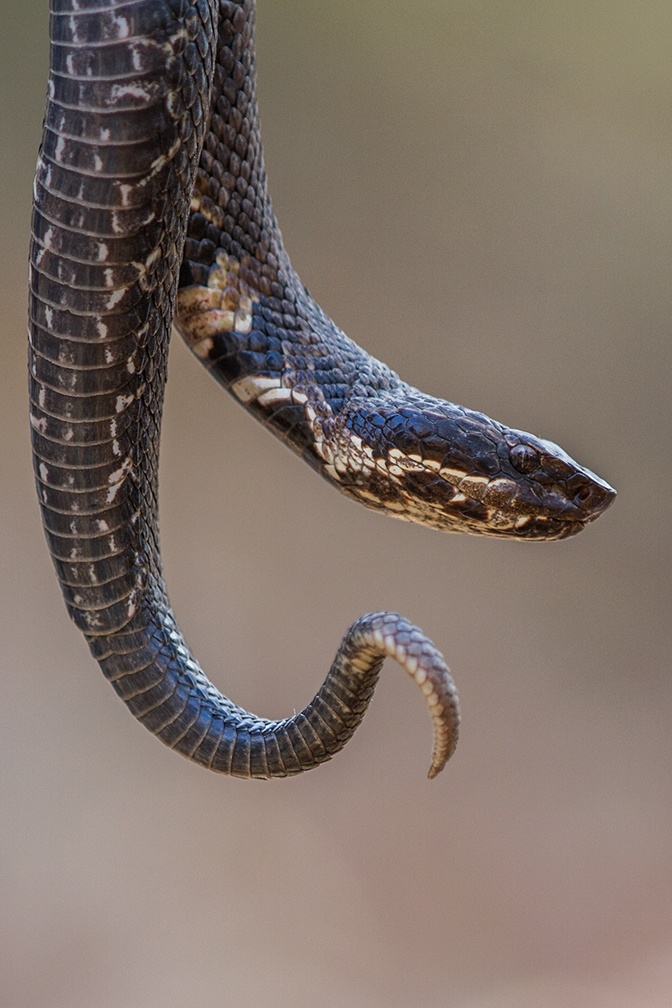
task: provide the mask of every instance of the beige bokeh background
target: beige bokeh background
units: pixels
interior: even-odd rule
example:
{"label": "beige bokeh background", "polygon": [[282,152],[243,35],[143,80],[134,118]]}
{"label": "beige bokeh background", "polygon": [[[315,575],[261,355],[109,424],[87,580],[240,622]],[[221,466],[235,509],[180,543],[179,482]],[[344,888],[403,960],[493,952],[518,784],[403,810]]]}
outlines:
{"label": "beige bokeh background", "polygon": [[30,191],[46,82],[46,1],[29,0],[2,10],[2,328],[2,684],[2,1004],[12,1008],[135,1008],[202,1003],[340,1008],[665,1008],[672,992],[672,690],[670,678],[670,263],[672,222],[670,121],[672,9],[668,3],[422,0],[415,3],[259,1],[260,98],[272,191],[289,250],[311,291],[349,333],[416,384],[556,441],[619,488],[618,503],[595,527],[566,543],[529,545],[447,536],[378,517],[340,498],[222,394],[179,343],[172,347],[162,458],[162,541],[172,598],[184,631],[209,674],[235,699],[263,715],[283,715],[311,698],[349,621],[367,610],[393,607],[422,625],[446,653],[462,693],[463,735],[456,757],[438,781],[426,782],[430,729],[419,695],[392,664],[386,668],[372,708],[350,746],[332,763],[302,778],[264,784],[216,778],[168,752],[136,724],[101,676],[64,610],[42,536],[29,461],[25,395],[25,283]]}

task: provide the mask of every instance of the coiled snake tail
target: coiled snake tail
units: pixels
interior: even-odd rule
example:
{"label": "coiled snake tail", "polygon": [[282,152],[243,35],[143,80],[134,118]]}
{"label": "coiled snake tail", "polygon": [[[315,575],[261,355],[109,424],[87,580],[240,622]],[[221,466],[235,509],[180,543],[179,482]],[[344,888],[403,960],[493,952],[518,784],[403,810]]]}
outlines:
{"label": "coiled snake tail", "polygon": [[216,690],[192,657],[176,625],[162,576],[158,537],[158,451],[169,336],[173,319],[199,359],[249,411],[346,495],[382,512],[440,529],[525,539],[555,539],[574,535],[603,512],[615,495],[611,488],[551,443],[506,427],[474,411],[422,394],[351,342],[317,306],[290,267],[268,196],[255,93],[252,0],[52,0],[49,91],[36,178],[30,262],[30,404],[35,471],[44,527],[67,607],[106,675],[134,715],[169,746],[210,769],[245,777],[283,776],[316,766],[342,748],[363,716],[385,655],[395,657],[420,685],[434,721],[435,744],[430,775],[436,774],[455,747],[459,717],[454,687],[440,655],[419,630],[394,613],[366,616],[350,629],[322,688],[305,710],[285,721],[264,721],[242,710]]}

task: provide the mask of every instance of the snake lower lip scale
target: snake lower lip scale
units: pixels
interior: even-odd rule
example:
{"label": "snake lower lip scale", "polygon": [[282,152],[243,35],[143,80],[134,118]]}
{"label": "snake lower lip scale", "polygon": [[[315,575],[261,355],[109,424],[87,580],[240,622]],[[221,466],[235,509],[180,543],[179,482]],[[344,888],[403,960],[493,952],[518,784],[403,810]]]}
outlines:
{"label": "snake lower lip scale", "polygon": [[346,337],[312,300],[290,265],[268,196],[256,101],[252,0],[53,0],[48,101],[35,185],[30,278],[30,399],[35,472],[45,531],[69,613],[85,636],[105,675],[135,716],[167,745],[212,770],[243,777],[288,776],[323,763],[344,746],[364,716],[385,656],[396,659],[420,687],[433,720],[434,740],[430,777],[439,772],[455,748],[460,715],[455,688],[442,656],[422,632],[396,613],[371,613],[352,625],[320,690],[304,710],[282,721],[263,720],[234,705],[205,677],[181,635],[167,600],[158,545],[158,448],[169,333],[173,320],[196,355],[237,400],[344,494],[384,513],[439,529],[521,539],[565,539],[599,516],[616,496],[611,488],[552,444],[410,387]]}

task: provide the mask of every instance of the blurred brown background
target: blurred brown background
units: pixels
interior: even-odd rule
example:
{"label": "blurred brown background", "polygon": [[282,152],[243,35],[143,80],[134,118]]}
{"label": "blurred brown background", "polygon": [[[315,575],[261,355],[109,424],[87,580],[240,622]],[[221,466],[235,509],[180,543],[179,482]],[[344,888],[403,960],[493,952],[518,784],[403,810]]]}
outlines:
{"label": "blurred brown background", "polygon": [[25,291],[30,192],[46,85],[47,1],[25,0],[2,11],[2,321],[6,354],[2,377],[2,830],[2,1003],[13,1008],[148,1008],[205,1003],[340,1008],[665,1008],[672,992],[672,690],[670,678],[670,335],[672,7],[666,2],[352,1],[260,0],[258,22],[261,108],[272,192],[290,253],[312,292],[348,333],[416,384],[556,441],[618,487],[618,503],[595,527],[566,543],[529,545],[447,536],[377,517],[339,497],[230,401],[177,342],[172,350],[162,461],[162,539],[168,579],[180,623],[206,670],[236,700],[267,716],[285,715],[311,698],[349,621],[372,608],[393,607],[422,625],[447,655],[460,689],[464,715],[461,747],[441,778],[426,782],[431,730],[420,696],[394,665],[386,667],[373,707],[350,746],[332,763],[299,779],[263,784],[218,778],[169,753],[134,721],[104,681],[64,611],[40,528],[29,459],[25,395]]}

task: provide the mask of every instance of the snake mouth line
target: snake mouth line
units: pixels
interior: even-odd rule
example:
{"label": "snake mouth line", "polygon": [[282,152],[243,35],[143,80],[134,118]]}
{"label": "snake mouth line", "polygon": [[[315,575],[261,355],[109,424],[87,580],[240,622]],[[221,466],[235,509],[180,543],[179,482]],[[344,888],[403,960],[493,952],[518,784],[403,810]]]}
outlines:
{"label": "snake mouth line", "polygon": [[[516,529],[516,538],[529,541],[545,540],[550,541],[563,540],[576,536],[590,524],[599,518],[606,508],[609,507],[616,495],[615,491],[612,491],[612,495],[601,508],[592,512],[584,517],[571,517],[563,518],[549,517],[530,517],[528,529],[521,523]],[[504,531],[500,534],[505,538],[508,532]],[[494,530],[492,535],[498,535],[498,531]]]}
{"label": "snake mouth line", "polygon": [[556,541],[570,538],[578,534],[593,519],[588,519],[584,521],[549,518],[529,518],[529,520],[519,520],[515,523],[508,522],[500,528],[493,524],[475,531],[482,535],[493,538],[512,539],[531,542],[540,541]]}
{"label": "snake mouth line", "polygon": [[425,487],[425,494],[402,492],[393,494],[394,482],[379,481],[375,489],[356,483],[339,482],[340,489],[373,510],[378,510],[394,517],[443,531],[529,541],[551,541],[573,537],[602,515],[615,499],[617,493],[600,479],[587,479],[577,495],[558,485],[541,494],[509,483],[511,497],[508,501],[499,493],[497,502],[487,502],[487,492],[482,497],[466,495],[459,489],[447,483]]}
{"label": "snake mouth line", "polygon": [[531,529],[526,533],[524,528],[519,529],[517,537],[524,541],[557,541],[570,538],[580,533],[593,518],[583,520],[561,519],[531,519]]}

